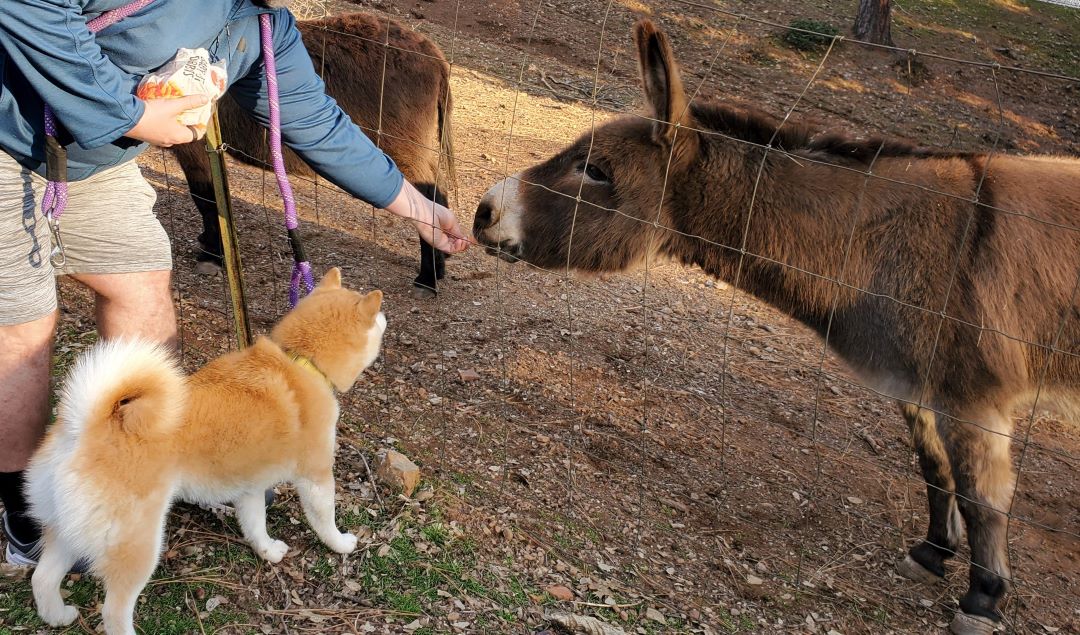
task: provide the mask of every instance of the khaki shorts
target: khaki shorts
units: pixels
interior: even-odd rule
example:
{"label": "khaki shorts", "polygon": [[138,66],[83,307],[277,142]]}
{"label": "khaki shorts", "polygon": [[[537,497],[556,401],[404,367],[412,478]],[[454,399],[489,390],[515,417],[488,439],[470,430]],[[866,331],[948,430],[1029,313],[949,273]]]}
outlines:
{"label": "khaki shorts", "polygon": [[41,214],[40,203],[46,182],[44,178],[21,166],[5,152],[0,149],[0,325],[20,324],[38,319],[52,313],[57,307],[55,276],[85,273],[125,273],[170,270],[172,266],[169,239],[153,211],[157,193],[142,176],[139,166],[132,161],[99,173],[88,179],[68,184],[69,200],[59,224],[67,262],[55,269],[50,262],[52,239],[48,224]]}

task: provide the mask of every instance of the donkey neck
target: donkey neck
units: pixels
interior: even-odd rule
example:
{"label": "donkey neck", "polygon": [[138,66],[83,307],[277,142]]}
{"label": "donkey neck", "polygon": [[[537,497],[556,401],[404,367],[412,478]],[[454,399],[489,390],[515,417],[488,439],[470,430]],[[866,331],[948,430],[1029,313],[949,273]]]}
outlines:
{"label": "donkey neck", "polygon": [[842,268],[841,247],[850,233],[860,191],[860,174],[772,152],[765,158],[763,149],[724,139],[710,139],[703,147],[701,163],[685,172],[683,182],[673,189],[671,205],[672,223],[679,234],[672,233],[664,247],[667,254],[686,263],[700,266],[704,271],[733,284],[818,329],[823,328],[829,309],[832,283],[823,278],[837,279]]}

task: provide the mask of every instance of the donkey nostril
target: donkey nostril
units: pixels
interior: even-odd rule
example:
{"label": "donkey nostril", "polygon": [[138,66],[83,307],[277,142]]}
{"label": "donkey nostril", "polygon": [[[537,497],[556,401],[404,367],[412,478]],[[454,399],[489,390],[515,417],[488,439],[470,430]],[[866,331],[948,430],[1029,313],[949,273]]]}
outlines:
{"label": "donkey nostril", "polygon": [[486,200],[482,200],[479,204],[476,213],[474,223],[474,229],[483,229],[488,227],[492,224],[493,206]]}

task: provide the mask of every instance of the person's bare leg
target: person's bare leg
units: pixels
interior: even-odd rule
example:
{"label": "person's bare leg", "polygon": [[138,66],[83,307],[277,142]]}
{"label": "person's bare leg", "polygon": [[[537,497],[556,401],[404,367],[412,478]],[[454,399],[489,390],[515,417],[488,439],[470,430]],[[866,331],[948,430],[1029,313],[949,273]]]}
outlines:
{"label": "person's bare leg", "polygon": [[43,435],[49,417],[50,367],[52,344],[55,331],[57,315],[55,311],[46,316],[23,324],[0,326],[0,414],[0,469],[1,473],[16,472],[24,469]]}
{"label": "person's bare leg", "polygon": [[99,334],[104,340],[122,336],[137,336],[174,346],[177,342],[177,325],[170,284],[171,272],[167,270],[145,272],[113,274],[75,274],[70,276],[93,290],[96,297],[96,320]]}

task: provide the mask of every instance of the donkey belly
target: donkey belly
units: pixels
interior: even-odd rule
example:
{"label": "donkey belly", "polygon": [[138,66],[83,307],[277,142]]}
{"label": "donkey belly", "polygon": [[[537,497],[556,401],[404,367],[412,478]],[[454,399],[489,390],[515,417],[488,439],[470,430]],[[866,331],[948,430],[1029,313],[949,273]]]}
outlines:
{"label": "donkey belly", "polygon": [[890,398],[916,401],[920,387],[918,341],[922,339],[921,334],[913,331],[896,313],[889,313],[890,305],[894,312],[899,305],[891,300],[869,296],[865,296],[846,309],[838,309],[827,332],[819,335],[827,338],[829,347],[857,374],[862,384]]}

